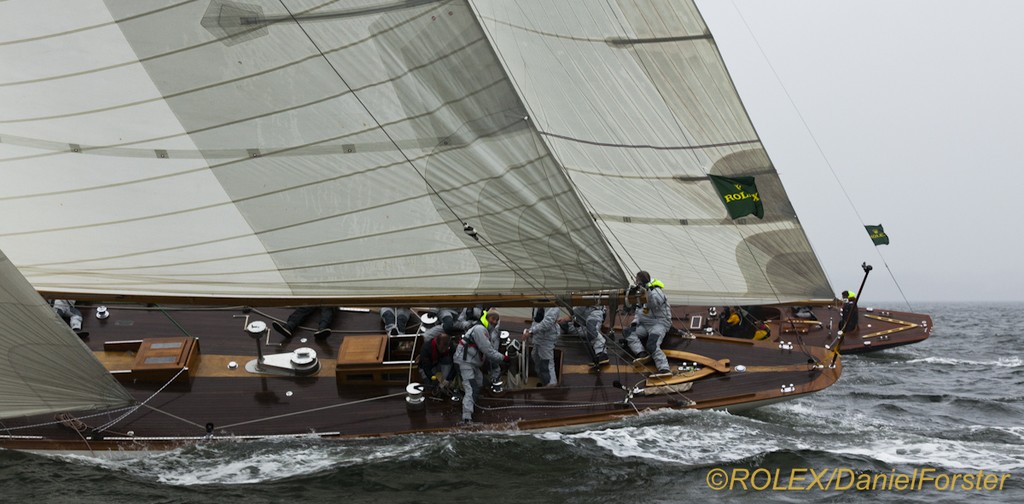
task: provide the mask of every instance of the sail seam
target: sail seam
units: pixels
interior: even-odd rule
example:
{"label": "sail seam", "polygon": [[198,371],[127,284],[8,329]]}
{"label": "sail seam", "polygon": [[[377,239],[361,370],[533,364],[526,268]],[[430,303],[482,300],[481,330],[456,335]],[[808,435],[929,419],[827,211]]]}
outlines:
{"label": "sail seam", "polygon": [[[103,67],[93,68],[76,72],[33,79],[18,81],[0,82],[0,87],[4,87],[58,80],[96,73],[134,65],[141,64],[192,51],[230,39],[237,34],[217,38],[190,46],[179,48],[133,60],[108,65]],[[315,54],[253,74],[245,75],[243,79],[286,68],[321,58],[321,54]],[[332,54],[372,41],[372,37],[365,37],[344,45],[326,50],[323,54]],[[401,27],[414,21],[410,20],[396,25],[392,29],[396,30]],[[307,12],[320,8],[320,5],[307,10]],[[124,19],[129,21],[136,19],[133,17]],[[253,31],[264,28],[255,28],[248,31]],[[122,21],[118,20],[114,25]]]}
{"label": "sail seam", "polygon": [[76,29],[42,35],[34,37],[18,39],[0,42],[0,46],[12,45],[31,42],[53,38],[57,38],[72,34],[111,26],[122,22],[144,18],[158,13],[174,9],[187,4],[195,2],[197,0],[185,0],[175,4],[164,6],[148,11],[131,16],[114,20],[110,22],[101,23],[77,28]]}
{"label": "sail seam", "polygon": [[[689,140],[693,140],[675,112],[661,87],[654,85],[655,89],[663,107],[670,112],[670,116],[680,135]],[[613,19],[617,22],[620,33],[627,34],[633,33],[637,30],[632,24],[624,21],[621,9],[612,6],[612,2],[607,0],[606,4],[609,10],[614,12]],[[630,46],[630,50],[633,54],[644,75],[654,84],[655,80],[646,60],[645,55],[638,47]],[[699,254],[701,259],[707,264],[711,262],[706,256],[705,252],[695,237],[688,233],[686,235],[693,247]],[[682,250],[664,234],[664,229],[658,229],[665,243],[672,243],[672,248],[681,259],[686,257]],[[711,282],[705,279],[700,269],[695,266],[690,260],[684,261],[704,284],[710,286]],[[677,149],[690,155],[693,159],[695,166],[702,166],[701,160],[693,149]],[[725,282],[717,270],[712,268],[711,272],[720,285],[724,286]],[[660,191],[655,190],[654,194],[660,199],[664,205],[668,206],[668,201]],[[702,35],[707,35],[706,27]],[[650,22],[646,28],[650,29]]]}
{"label": "sail seam", "polygon": [[[0,124],[9,124],[59,119],[86,115],[142,105],[190,95],[196,93],[248,81],[254,78],[272,74],[308,62],[322,58],[326,59],[326,55],[367,42],[370,39],[366,38],[316,55],[312,55],[280,65],[233,78],[210,83],[176,92],[141,100],[113,105],[98,109],[82,110],[75,112],[57,115],[16,118],[0,120]],[[443,54],[417,67],[411,67],[405,72],[383,81],[371,82],[358,87],[347,87],[348,91],[329,96],[313,102],[314,103],[351,94],[378,86],[384,86],[412,73],[416,70],[427,67],[445,59],[453,57],[465,50],[469,50],[473,45],[485,41],[482,39],[474,39],[451,53]],[[154,58],[138,58],[137,62],[145,69],[145,62],[158,59]],[[30,81],[11,83],[0,83],[0,87],[26,83]],[[270,112],[271,114],[289,110],[288,108]],[[39,81],[57,79],[55,78],[39,79]]]}
{"label": "sail seam", "polygon": [[[418,7],[441,2],[446,0],[403,0],[391,4],[373,7],[356,8],[315,14],[297,14],[289,16],[266,16],[240,19],[241,25],[263,25],[289,21],[303,22],[329,20],[344,18],[365,16]],[[305,12],[309,12],[315,9],[310,9]]]}
{"label": "sail seam", "polygon": [[659,146],[647,144],[633,144],[602,142],[592,140],[588,140],[561,134],[538,130],[538,134],[590,145],[611,147],[662,150],[698,150],[734,146],[756,144],[760,144],[760,140],[756,139],[714,143],[710,144],[689,145],[667,146]]}
{"label": "sail seam", "polygon": [[650,44],[666,43],[683,41],[704,40],[711,40],[712,38],[709,33],[704,35],[675,36],[667,37],[661,37],[643,38],[629,39],[625,38],[619,39],[607,39],[607,42],[612,45],[627,45]]}
{"label": "sail seam", "polygon": [[616,37],[586,37],[549,32],[516,24],[508,21],[500,20],[490,16],[479,15],[479,17],[495,23],[518,29],[525,32],[558,39],[586,42],[606,43],[610,45],[625,45],[644,44],[665,43],[700,40],[703,41],[714,39],[711,35],[707,33],[700,35],[684,35],[660,37],[638,38]]}
{"label": "sail seam", "polygon": [[[518,100],[533,118],[533,112],[523,97],[522,89],[512,73],[508,68],[508,64],[495,46],[495,37],[485,25],[482,20],[487,19],[499,24],[508,24],[492,18],[483,16],[479,9],[473,4],[473,0],[468,0],[479,26],[487,38],[493,54],[501,64],[502,70],[511,84]],[[594,206],[588,202],[582,192],[578,190],[565,166],[564,162],[560,160],[536,122],[530,120],[530,129],[537,134],[537,138],[543,147],[549,154],[567,183],[574,188],[573,194],[576,199],[586,211],[593,214]],[[590,226],[605,245],[605,250],[616,262],[620,275],[626,276],[628,275],[623,269],[626,262],[612,244],[610,238],[602,231],[598,220],[591,220]],[[620,244],[621,251],[628,250]]]}
{"label": "sail seam", "polygon": [[[353,91],[353,96],[387,138],[394,143],[404,160],[412,167],[428,189],[431,194],[437,195],[437,199],[451,214],[464,223],[464,225],[471,228],[470,224],[452,207],[450,202],[440,196],[433,183],[414,164],[406,152],[399,147],[397,142],[393,136],[380,122],[360,96]],[[485,236],[474,233],[473,237],[481,244],[488,253],[512,272],[535,288],[543,289],[541,282],[536,281],[531,272],[519,266],[506,254],[489,243]],[[292,16],[297,27],[320,53],[323,59],[346,88],[352,89],[352,87],[331,60],[323,52],[310,34],[298,19],[294,19],[294,15],[282,0],[281,5]],[[483,28],[474,14],[472,18],[483,35],[482,39],[486,41],[486,37],[483,33]],[[487,47],[491,49],[493,54],[493,48],[487,43]],[[506,73],[505,79],[509,79]]]}

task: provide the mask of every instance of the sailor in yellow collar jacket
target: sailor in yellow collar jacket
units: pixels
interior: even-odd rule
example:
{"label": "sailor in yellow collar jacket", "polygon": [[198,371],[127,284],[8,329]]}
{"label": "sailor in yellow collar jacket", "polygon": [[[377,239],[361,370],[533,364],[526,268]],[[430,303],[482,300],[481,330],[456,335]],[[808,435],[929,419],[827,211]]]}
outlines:
{"label": "sailor in yellow collar jacket", "polygon": [[[671,310],[663,290],[664,284],[656,279],[652,279],[649,273],[645,271],[639,271],[636,276],[637,285],[643,286],[647,289],[646,296],[646,303],[637,310],[635,323],[637,327],[627,338],[628,345],[637,358],[634,362],[641,363],[647,363],[652,357],[659,374],[671,373],[667,358],[661,348],[661,344],[671,325]],[[646,338],[646,346],[640,342],[642,338]]]}
{"label": "sailor in yellow collar jacket", "polygon": [[463,404],[463,423],[472,422],[472,415],[483,384],[483,375],[482,366],[487,359],[493,367],[497,367],[503,362],[508,362],[508,357],[500,353],[490,342],[489,326],[499,320],[497,311],[492,310],[476,319],[474,324],[463,336],[455,352],[453,359],[458,366],[464,391]]}

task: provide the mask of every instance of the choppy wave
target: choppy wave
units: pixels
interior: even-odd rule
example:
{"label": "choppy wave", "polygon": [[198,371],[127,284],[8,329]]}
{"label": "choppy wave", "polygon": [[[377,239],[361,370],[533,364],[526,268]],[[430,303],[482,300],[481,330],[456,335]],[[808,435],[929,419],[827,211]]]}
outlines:
{"label": "choppy wave", "polygon": [[1024,366],[1024,360],[1017,356],[1003,357],[993,361],[975,361],[971,360],[932,356],[923,358],[906,361],[905,364],[913,364],[918,363],[935,364],[955,366],[970,366],[989,367],[993,366],[1007,368],[1014,368]]}
{"label": "choppy wave", "polygon": [[199,485],[232,485],[270,482],[372,464],[400,462],[421,457],[425,451],[445,449],[442,436],[397,438],[386,442],[373,443],[365,440],[349,441],[325,441],[319,438],[251,441],[222,441],[194,446],[166,452],[153,453],[140,458],[114,460],[76,455],[63,456],[68,460],[80,463],[94,464],[140,478],[152,479],[164,484],[184,486]]}
{"label": "choppy wave", "polygon": [[745,419],[736,419],[727,413],[708,411],[704,412],[684,411],[680,412],[663,412],[646,415],[642,425],[628,425],[570,434],[550,433],[536,434],[538,438],[550,441],[560,441],[575,447],[582,442],[589,442],[620,459],[635,458],[694,467],[725,464],[762,454],[783,447],[778,441],[760,435],[763,431],[755,422]]}
{"label": "choppy wave", "polygon": [[885,463],[899,466],[936,467],[952,470],[980,470],[1006,472],[1018,471],[1024,468],[1024,447],[1011,448],[999,443],[984,443],[968,442],[922,437],[915,439],[902,436],[888,438],[881,438],[851,446],[833,446],[830,452],[866,456]]}

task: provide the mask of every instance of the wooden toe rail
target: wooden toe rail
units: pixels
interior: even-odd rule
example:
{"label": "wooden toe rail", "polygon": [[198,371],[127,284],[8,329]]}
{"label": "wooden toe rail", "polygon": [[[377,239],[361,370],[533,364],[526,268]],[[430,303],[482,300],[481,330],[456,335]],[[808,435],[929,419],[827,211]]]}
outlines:
{"label": "wooden toe rail", "polygon": [[690,362],[695,362],[705,367],[719,372],[726,373],[731,370],[730,361],[729,359],[716,360],[697,354],[689,352],[672,350],[664,350],[665,355],[669,358]]}

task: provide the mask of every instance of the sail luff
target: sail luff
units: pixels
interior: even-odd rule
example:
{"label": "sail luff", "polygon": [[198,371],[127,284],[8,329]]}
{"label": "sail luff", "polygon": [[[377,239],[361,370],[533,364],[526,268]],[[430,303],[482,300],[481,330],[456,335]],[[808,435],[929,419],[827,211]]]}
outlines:
{"label": "sail luff", "polygon": [[559,159],[558,152],[552,149],[548,142],[546,137],[531,119],[534,113],[531,106],[524,98],[521,90],[502,55],[497,50],[494,36],[484,23],[480,10],[476,5],[479,0],[467,0],[481,31],[487,36],[492,54],[499,63],[506,77],[511,84],[521,105],[528,114],[525,119],[548,155],[550,155],[557,168],[557,172],[571,189],[571,195],[583,210],[593,217],[589,222],[595,234],[602,238],[594,247],[603,246],[602,255],[606,258],[602,260],[613,262],[622,272],[623,287],[628,285],[632,277],[630,270],[611,244],[609,236],[601,230],[597,219],[593,214],[592,208],[569,175],[564,162]]}
{"label": "sail luff", "polygon": [[[778,299],[782,301],[803,300],[832,300],[835,292],[831,284],[828,273],[818,259],[818,254],[804,227],[799,224],[799,219],[791,205],[787,202],[790,209],[791,218],[798,224],[797,228],[801,239],[810,251],[810,255],[814,258],[813,262],[805,265],[809,268],[816,269],[816,274],[821,277],[815,281],[818,285],[814,288],[813,295],[801,298],[792,296]],[[738,89],[731,73],[728,69],[728,65],[717,44],[713,43],[713,48],[717,56],[717,60],[724,70],[728,85],[732,89],[738,94]],[[740,110],[748,123],[759,143],[761,142],[761,138],[757,131],[757,126],[743,102],[742,98],[738,98]],[[714,42],[714,37],[709,28],[703,14],[694,2],[694,9],[710,38]],[[774,174],[774,164],[771,160],[771,155],[765,149],[764,153]],[[748,175],[757,175],[757,173],[748,173]]]}

